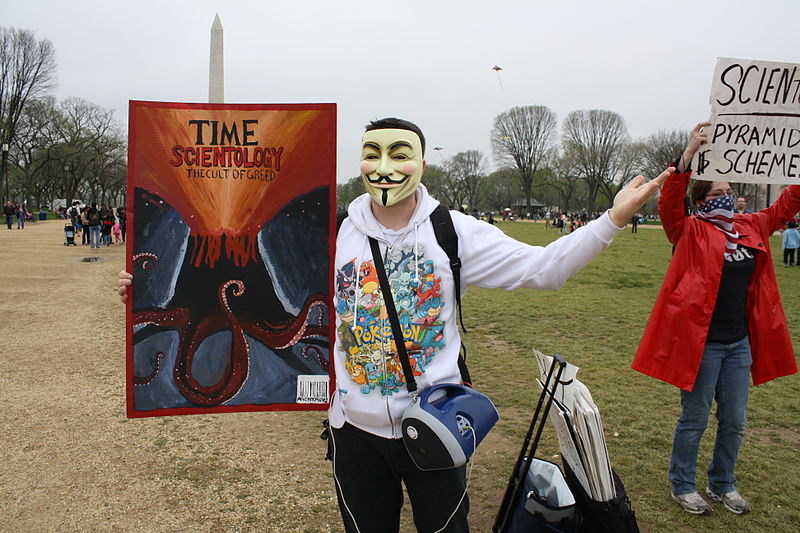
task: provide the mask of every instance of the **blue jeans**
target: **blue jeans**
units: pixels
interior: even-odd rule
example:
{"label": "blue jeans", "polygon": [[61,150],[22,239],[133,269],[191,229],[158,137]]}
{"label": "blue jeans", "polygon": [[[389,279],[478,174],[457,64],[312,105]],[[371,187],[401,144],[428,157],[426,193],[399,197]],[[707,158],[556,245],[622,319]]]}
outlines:
{"label": "blue jeans", "polygon": [[100,246],[101,229],[100,226],[89,226],[90,236],[90,248],[99,248]]}
{"label": "blue jeans", "polygon": [[715,493],[722,494],[735,490],[735,465],[744,433],[750,380],[750,369],[752,361],[749,337],[745,338],[732,344],[706,343],[701,364],[692,392],[681,390],[682,411],[676,425],[669,471],[669,478],[673,493],[680,495],[696,491],[696,462],[701,439],[707,426],[712,400],[716,400],[717,433],[711,462],[708,468],[708,485]]}

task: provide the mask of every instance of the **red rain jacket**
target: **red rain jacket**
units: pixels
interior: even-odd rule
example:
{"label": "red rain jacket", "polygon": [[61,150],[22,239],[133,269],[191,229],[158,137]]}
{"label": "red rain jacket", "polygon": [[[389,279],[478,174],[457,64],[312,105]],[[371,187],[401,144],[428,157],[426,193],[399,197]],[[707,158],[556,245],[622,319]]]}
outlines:
{"label": "red rain jacket", "polygon": [[[725,235],[709,223],[685,214],[684,199],[691,171],[671,176],[663,186],[659,200],[659,213],[668,240],[675,245],[675,250],[633,363],[633,369],[688,391],[692,390],[700,365],[707,335],[719,288],[724,258]],[[739,243],[756,251],[756,267],[748,286],[745,305],[753,360],[751,375],[755,385],[797,372],[795,356],[779,294],[769,244],[769,236],[800,208],[800,185],[787,187],[773,205],[756,213],[735,214],[735,227],[740,235]]]}

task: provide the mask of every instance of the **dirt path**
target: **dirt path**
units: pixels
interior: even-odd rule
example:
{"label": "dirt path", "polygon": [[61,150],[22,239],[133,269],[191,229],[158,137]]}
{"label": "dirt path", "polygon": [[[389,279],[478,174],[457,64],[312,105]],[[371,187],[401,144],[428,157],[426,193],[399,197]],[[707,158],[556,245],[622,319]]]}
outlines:
{"label": "dirt path", "polygon": [[[124,409],[124,311],[114,289],[117,272],[124,267],[124,246],[114,246],[93,251],[87,246],[64,246],[63,220],[31,223],[23,230],[0,228],[0,346],[4,347],[0,363],[0,447],[3,459],[0,474],[0,532],[332,532],[341,531],[329,464],[323,460],[324,444],[318,438],[323,413],[258,413],[191,416],[127,420]],[[478,452],[471,490],[473,531],[489,531],[517,445],[495,430]],[[406,511],[402,531],[413,531]],[[97,262],[81,261],[99,255]]]}

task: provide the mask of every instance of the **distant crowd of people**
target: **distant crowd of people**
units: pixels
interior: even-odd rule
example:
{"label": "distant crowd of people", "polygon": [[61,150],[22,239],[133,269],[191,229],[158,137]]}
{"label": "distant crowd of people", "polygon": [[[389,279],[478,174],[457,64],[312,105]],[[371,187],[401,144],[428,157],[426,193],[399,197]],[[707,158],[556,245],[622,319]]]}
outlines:
{"label": "distant crowd of people", "polygon": [[104,204],[98,207],[95,203],[81,206],[77,201],[63,212],[74,227],[76,236],[80,233],[82,245],[88,245],[93,249],[112,245],[112,236],[114,244],[124,244],[126,236],[126,213],[123,207],[112,208]]}
{"label": "distant crowd of people", "polygon": [[[544,211],[523,213],[514,211],[511,208],[502,210],[497,213],[493,212],[481,212],[476,209],[468,211],[465,206],[460,206],[459,211],[465,214],[470,215],[479,220],[484,220],[492,224],[496,223],[495,215],[505,222],[527,220],[536,222],[544,220],[546,227],[550,227],[557,228],[561,234],[567,234],[571,233],[576,229],[587,224],[590,221],[600,218],[603,212],[593,212],[590,214],[584,211],[577,213],[564,212],[560,213],[556,212]],[[637,224],[643,217],[638,212],[631,220],[633,223],[635,218]]]}
{"label": "distant crowd of people", "polygon": [[[124,244],[126,236],[126,213],[124,207],[113,208],[105,205],[89,204],[82,205],[78,202],[74,202],[71,206],[58,208],[55,212],[59,219],[69,220],[76,237],[80,234],[83,245],[89,245],[92,249],[102,246],[111,246],[112,242],[116,244]],[[12,230],[15,222],[17,229],[24,229],[26,221],[35,221],[33,214],[28,211],[24,203],[18,203],[7,200],[3,207],[7,228]]]}
{"label": "distant crowd of people", "polygon": [[24,203],[17,204],[17,203],[8,200],[4,205],[3,209],[6,220],[7,227],[9,230],[13,229],[14,222],[16,219],[17,229],[24,229],[26,220],[33,220],[33,216],[26,208]]}
{"label": "distant crowd of people", "polygon": [[546,227],[552,227],[558,229],[560,234],[570,234],[578,228],[586,225],[591,220],[597,219],[603,214],[600,212],[593,212],[591,215],[585,211],[578,213],[560,212],[562,213],[552,213],[548,211],[544,214],[544,218]]}

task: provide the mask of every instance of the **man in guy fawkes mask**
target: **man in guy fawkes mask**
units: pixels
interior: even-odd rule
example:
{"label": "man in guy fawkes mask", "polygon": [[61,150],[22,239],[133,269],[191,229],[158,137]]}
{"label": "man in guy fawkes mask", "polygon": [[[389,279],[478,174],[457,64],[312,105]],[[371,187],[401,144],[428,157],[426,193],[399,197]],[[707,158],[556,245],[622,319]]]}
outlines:
{"label": "man in guy fawkes mask", "polygon": [[[353,200],[338,233],[335,263],[337,330],[333,353],[337,385],[329,412],[334,479],[346,532],[397,532],[403,498],[402,483],[406,485],[412,505],[415,525],[419,531],[468,532],[467,467],[427,471],[418,470],[404,447],[401,436],[401,416],[411,402],[389,326],[368,240],[369,236],[378,241],[419,391],[440,383],[459,383],[461,378],[458,366],[460,334],[456,324],[456,294],[449,259],[437,242],[430,216],[439,203],[430,196],[420,181],[425,169],[425,139],[419,127],[402,119],[388,118],[369,123],[362,141],[361,172],[367,193]],[[651,182],[636,178],[616,196],[613,207],[598,219],[544,247],[531,246],[512,239],[493,226],[456,211],[450,213],[458,238],[462,286],[556,289],[606,247],[670,173],[670,169]]]}

